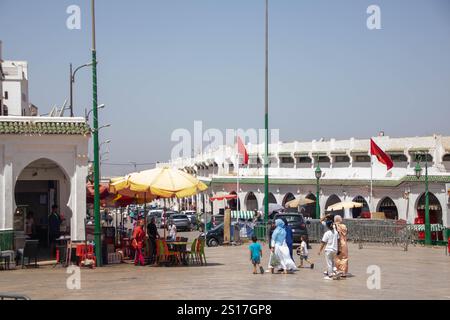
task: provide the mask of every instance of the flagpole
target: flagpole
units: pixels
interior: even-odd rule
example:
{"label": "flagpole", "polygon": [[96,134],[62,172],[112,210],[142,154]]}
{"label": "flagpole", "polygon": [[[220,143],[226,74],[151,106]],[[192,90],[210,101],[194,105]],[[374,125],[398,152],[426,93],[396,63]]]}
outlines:
{"label": "flagpole", "polygon": [[373,211],[373,156],[371,153],[370,158],[371,165],[370,176],[370,210]]}
{"label": "flagpole", "polygon": [[237,224],[239,220],[239,209],[240,211],[239,204],[239,148],[237,138],[238,140],[238,136],[236,135],[236,151],[237,173],[237,179],[236,183],[237,185],[236,195],[237,193],[236,204],[236,210],[237,212],[236,219]]}

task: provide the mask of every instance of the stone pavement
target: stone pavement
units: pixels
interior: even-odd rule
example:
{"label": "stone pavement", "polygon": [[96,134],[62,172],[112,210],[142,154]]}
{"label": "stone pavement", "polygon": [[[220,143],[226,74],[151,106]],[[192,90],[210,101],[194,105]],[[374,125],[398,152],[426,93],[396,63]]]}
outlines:
{"label": "stone pavement", "polygon": [[[398,247],[369,246],[359,250],[356,245],[350,244],[350,272],[353,276],[343,280],[323,281],[324,257],[317,255],[318,244],[314,244],[309,254],[317,266],[314,270],[304,268],[293,274],[273,274],[253,275],[247,246],[206,248],[208,266],[152,267],[136,267],[130,264],[111,265],[93,270],[81,269],[81,290],[70,290],[65,286],[69,275],[64,268],[41,267],[37,269],[30,269],[7,271],[0,271],[0,292],[13,292],[27,295],[33,299],[225,299],[354,299],[450,299],[450,256],[446,256],[443,248],[429,248],[410,246],[407,252]],[[371,275],[367,273],[367,268],[372,265],[380,266],[381,275],[381,289],[368,289],[367,280]],[[263,266],[267,268],[268,248],[264,246]],[[299,258],[295,256],[297,264]]]}

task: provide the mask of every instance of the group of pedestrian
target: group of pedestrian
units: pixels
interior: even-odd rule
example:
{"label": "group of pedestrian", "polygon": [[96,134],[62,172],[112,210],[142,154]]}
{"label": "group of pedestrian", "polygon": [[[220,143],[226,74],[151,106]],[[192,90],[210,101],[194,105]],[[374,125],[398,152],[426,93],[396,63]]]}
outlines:
{"label": "group of pedestrian", "polygon": [[[160,239],[156,224],[156,218],[152,216],[149,223],[147,226],[147,230],[145,230],[145,220],[143,219],[138,220],[135,227],[134,227],[131,239],[131,244],[135,252],[135,258],[134,263],[137,267],[137,265],[145,265],[143,250],[147,239],[148,240],[150,265],[154,265],[156,262],[157,248],[156,250],[157,243],[157,239]],[[169,235],[167,238],[168,241],[175,241],[177,237],[177,229],[175,224],[171,223],[169,226]]]}
{"label": "group of pedestrian", "polygon": [[[269,242],[270,249],[271,251],[269,261],[269,272],[274,273],[275,270],[285,273],[296,271],[297,268],[292,258],[292,248],[293,242],[292,231],[288,225],[281,219],[276,219],[274,225],[273,231],[271,234],[271,238]],[[260,245],[257,241],[255,235],[252,239],[253,243],[249,246],[250,256],[253,266],[253,273],[256,274],[259,267],[261,274],[264,273],[264,269],[260,265],[260,260],[262,256],[262,250]]]}
{"label": "group of pedestrian", "polygon": [[320,220],[326,225],[327,230],[323,236],[320,248],[318,254],[320,255],[323,250],[325,251],[325,257],[327,269],[324,273],[324,280],[331,280],[335,277],[346,277],[348,273],[348,256],[347,233],[347,227],[343,224],[341,215],[328,215]]}
{"label": "group of pedestrian", "polygon": [[[293,234],[292,230],[285,219],[275,219],[270,230],[269,239],[270,256],[269,259],[269,272],[273,273],[276,271],[286,273],[295,271],[299,268],[303,268],[304,262],[308,263],[310,268],[314,269],[314,264],[309,258],[308,246],[306,236],[301,236],[301,242],[296,252],[300,257],[300,264],[296,267],[293,256]],[[325,258],[327,269],[324,273],[324,279],[328,280],[332,279],[336,276],[342,277],[346,277],[348,273],[348,256],[347,233],[347,228],[342,222],[342,217],[338,215],[326,215],[321,221],[327,229],[322,238],[318,254],[325,252]],[[253,265],[253,273],[256,274],[259,268],[261,275],[265,270],[260,266],[262,255],[262,248],[255,236],[252,236],[252,243],[249,247],[250,253],[250,259]]]}

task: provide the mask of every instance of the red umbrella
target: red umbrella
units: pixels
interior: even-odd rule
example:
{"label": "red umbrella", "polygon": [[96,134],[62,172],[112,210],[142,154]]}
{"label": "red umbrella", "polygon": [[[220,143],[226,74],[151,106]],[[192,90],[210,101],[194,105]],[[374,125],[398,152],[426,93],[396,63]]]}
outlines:
{"label": "red umbrella", "polygon": [[[87,203],[94,203],[94,194],[95,194],[94,190],[94,186],[93,184],[88,182],[86,185],[86,191]],[[101,184],[99,189],[100,191],[100,200],[102,200],[109,196],[109,184],[105,183]]]}

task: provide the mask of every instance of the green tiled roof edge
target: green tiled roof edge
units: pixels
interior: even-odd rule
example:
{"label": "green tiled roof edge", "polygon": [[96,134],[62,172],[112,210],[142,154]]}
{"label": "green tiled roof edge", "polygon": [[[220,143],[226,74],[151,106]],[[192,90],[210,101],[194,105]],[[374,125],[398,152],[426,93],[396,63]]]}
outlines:
{"label": "green tiled roof edge", "polygon": [[38,121],[34,122],[24,121],[0,121],[0,134],[23,135],[88,135],[92,132],[88,124],[83,122],[52,122]]}

